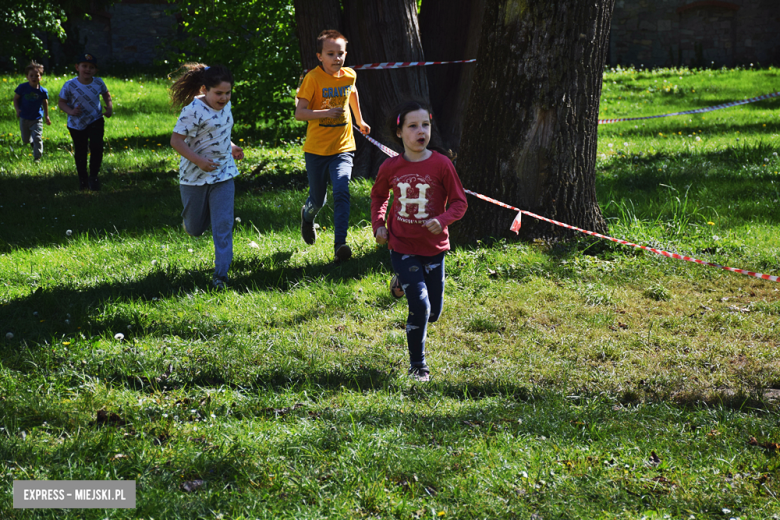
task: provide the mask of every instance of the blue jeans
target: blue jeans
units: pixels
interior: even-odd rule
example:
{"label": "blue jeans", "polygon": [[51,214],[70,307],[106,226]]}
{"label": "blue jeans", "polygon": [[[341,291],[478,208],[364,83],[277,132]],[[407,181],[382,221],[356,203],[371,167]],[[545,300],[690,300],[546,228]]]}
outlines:
{"label": "blue jeans", "polygon": [[324,156],[309,153],[305,153],[305,160],[309,183],[309,195],[305,205],[303,215],[308,222],[313,222],[317,214],[326,202],[328,174],[332,185],[334,201],[334,224],[335,244],[341,244],[346,242],[350,211],[350,198],[349,185],[353,164],[354,152],[345,152],[339,154]]}
{"label": "blue jeans", "polygon": [[234,218],[234,201],[235,187],[233,178],[226,181],[199,186],[180,185],[180,191],[184,208],[182,214],[184,229],[189,235],[197,237],[203,234],[210,224],[215,248],[215,267],[214,278],[226,281],[229,268],[233,258],[232,234]]}
{"label": "blue jeans", "polygon": [[411,367],[425,367],[425,344],[427,333],[427,324],[437,321],[442,312],[445,280],[445,252],[432,256],[406,255],[391,250],[391,260],[392,266],[404,290],[409,308],[406,330]]}

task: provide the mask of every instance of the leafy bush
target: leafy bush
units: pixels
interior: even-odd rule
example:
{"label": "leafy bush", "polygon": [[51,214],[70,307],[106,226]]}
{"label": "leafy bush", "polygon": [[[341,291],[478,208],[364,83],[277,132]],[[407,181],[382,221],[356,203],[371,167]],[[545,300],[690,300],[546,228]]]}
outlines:
{"label": "leafy bush", "polygon": [[294,10],[291,0],[244,1],[215,0],[207,3],[191,1],[178,2],[173,9],[183,16],[182,26],[184,37],[168,43],[165,47],[173,49],[169,55],[169,61],[176,64],[193,61],[209,64],[220,63],[229,67],[235,78],[233,112],[236,121],[246,124],[259,125],[265,121],[277,123],[289,119],[291,107],[290,98],[301,70],[299,45],[295,31]]}

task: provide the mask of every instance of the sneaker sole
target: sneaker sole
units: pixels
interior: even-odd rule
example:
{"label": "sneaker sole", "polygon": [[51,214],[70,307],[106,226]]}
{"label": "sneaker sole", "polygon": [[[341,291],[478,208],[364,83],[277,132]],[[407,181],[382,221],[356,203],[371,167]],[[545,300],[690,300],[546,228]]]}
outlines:
{"label": "sneaker sole", "polygon": [[352,252],[350,247],[345,244],[338,248],[335,253],[335,262],[345,261],[349,260],[352,256]]}

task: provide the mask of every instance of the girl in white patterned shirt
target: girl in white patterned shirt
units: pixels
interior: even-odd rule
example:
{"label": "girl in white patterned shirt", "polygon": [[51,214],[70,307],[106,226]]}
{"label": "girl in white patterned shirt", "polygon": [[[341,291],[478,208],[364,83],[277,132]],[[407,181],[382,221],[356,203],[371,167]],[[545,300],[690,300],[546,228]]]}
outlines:
{"label": "girl in white patterned shirt", "polygon": [[171,98],[174,105],[183,107],[171,137],[171,145],[182,157],[179,170],[180,191],[184,208],[182,214],[184,230],[191,236],[200,236],[211,225],[215,249],[215,266],[213,285],[218,291],[227,288],[227,274],[233,257],[232,244],[232,230],[234,218],[234,198],[235,190],[233,178],[239,174],[234,161],[244,158],[243,150],[230,141],[233,122],[230,100],[234,82],[231,72],[222,65],[207,66],[199,63],[188,63],[183,66],[185,73],[171,86]]}

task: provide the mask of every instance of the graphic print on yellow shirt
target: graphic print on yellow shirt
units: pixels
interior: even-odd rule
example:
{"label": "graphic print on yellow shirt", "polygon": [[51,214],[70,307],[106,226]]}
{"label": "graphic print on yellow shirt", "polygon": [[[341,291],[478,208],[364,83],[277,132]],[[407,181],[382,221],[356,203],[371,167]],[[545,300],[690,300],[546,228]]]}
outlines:
{"label": "graphic print on yellow shirt", "polygon": [[339,107],[343,108],[344,112],[340,117],[315,119],[308,122],[307,135],[302,151],[325,156],[356,150],[351,124],[351,113],[349,105],[350,96],[355,89],[356,74],[352,69],[342,68],[343,76],[336,78],[323,71],[320,66],[307,73],[295,97],[308,100],[308,108],[315,110],[326,110]]}

